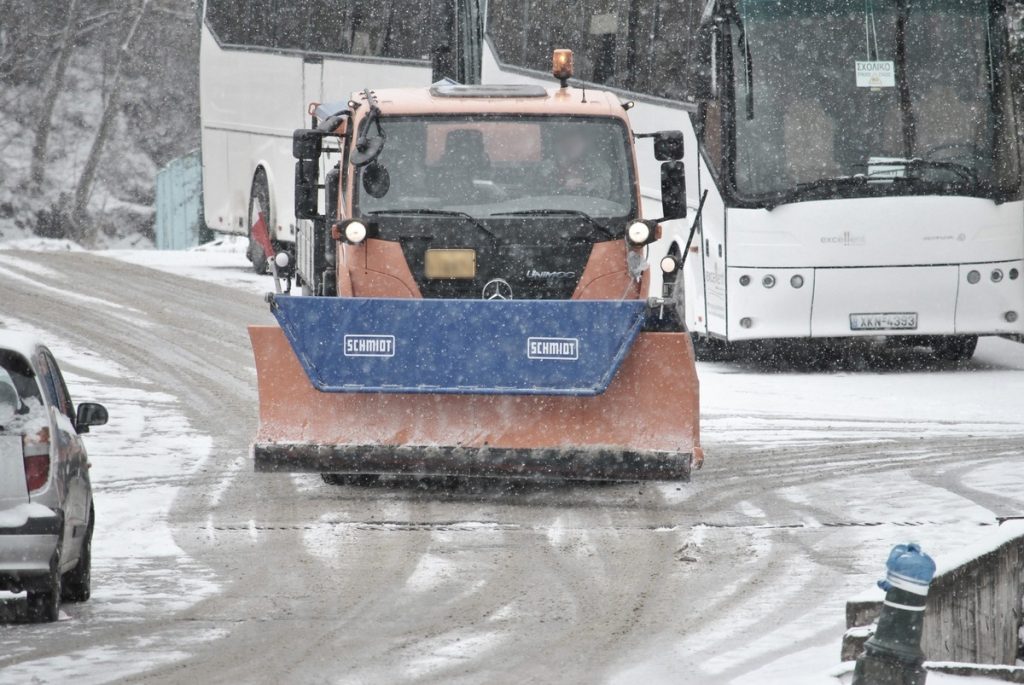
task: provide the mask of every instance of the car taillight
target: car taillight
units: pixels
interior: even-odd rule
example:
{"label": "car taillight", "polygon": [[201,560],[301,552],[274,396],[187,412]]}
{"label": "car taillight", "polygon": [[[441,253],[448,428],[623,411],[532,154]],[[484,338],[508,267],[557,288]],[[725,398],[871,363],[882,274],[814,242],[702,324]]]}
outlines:
{"label": "car taillight", "polygon": [[29,492],[34,492],[43,488],[49,479],[50,462],[49,443],[26,442],[24,446],[24,466],[27,488]]}

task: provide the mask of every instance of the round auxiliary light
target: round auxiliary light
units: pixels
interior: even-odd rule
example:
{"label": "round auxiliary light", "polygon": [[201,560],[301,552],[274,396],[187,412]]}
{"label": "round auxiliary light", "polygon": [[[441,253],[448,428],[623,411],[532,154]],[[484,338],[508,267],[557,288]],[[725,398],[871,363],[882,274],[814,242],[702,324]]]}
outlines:
{"label": "round auxiliary light", "polygon": [[992,282],[997,283],[1002,281],[1004,276],[1002,270],[998,269],[994,269],[991,274],[991,278]]}
{"label": "round auxiliary light", "polygon": [[792,277],[790,281],[792,287],[796,289],[801,288],[804,284],[804,279],[801,275],[797,274]]}
{"label": "round auxiliary light", "polygon": [[361,221],[353,221],[344,226],[344,235],[346,240],[353,244],[357,244],[365,240],[367,233],[367,227]]}
{"label": "round auxiliary light", "polygon": [[675,273],[679,267],[679,263],[676,257],[669,255],[661,259],[660,265],[662,272],[667,275]]}
{"label": "round auxiliary light", "polygon": [[977,284],[980,280],[980,273],[976,270],[971,270],[967,275],[967,279],[968,283],[973,284]]}
{"label": "round auxiliary light", "polygon": [[742,286],[748,286],[751,281],[750,275],[742,275],[739,279],[739,284]]}
{"label": "round auxiliary light", "polygon": [[763,287],[768,288],[768,289],[773,288],[776,284],[776,277],[770,274],[763,277],[762,282]]}
{"label": "round auxiliary light", "polygon": [[630,242],[634,245],[643,245],[650,241],[651,233],[651,229],[647,224],[638,221],[631,224],[627,231],[627,236]]}
{"label": "round auxiliary light", "polygon": [[745,317],[740,319],[740,327],[747,329],[751,328],[753,323],[751,318]]}
{"label": "round auxiliary light", "polygon": [[1014,323],[1019,319],[1017,311],[1007,311],[1004,316],[1006,321],[1009,323]]}
{"label": "round auxiliary light", "polygon": [[1011,268],[1009,272],[1009,278],[1012,280],[1016,280],[1019,276],[1019,270],[1015,268]]}
{"label": "round auxiliary light", "polygon": [[280,252],[275,255],[274,260],[276,266],[280,269],[284,269],[288,267],[290,263],[290,256],[285,252]]}

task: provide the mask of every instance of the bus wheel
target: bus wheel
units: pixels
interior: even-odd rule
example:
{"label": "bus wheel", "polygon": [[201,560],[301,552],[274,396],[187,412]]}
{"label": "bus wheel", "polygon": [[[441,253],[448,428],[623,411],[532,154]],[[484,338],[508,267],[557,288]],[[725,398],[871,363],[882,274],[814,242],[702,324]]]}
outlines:
{"label": "bus wheel", "polygon": [[250,194],[248,218],[248,244],[247,255],[256,273],[261,274],[267,273],[268,259],[263,248],[254,236],[253,230],[262,215],[269,236],[270,224],[270,207],[268,182],[264,171],[258,170],[254,177]]}
{"label": "bus wheel", "polygon": [[973,357],[978,343],[978,336],[946,336],[934,340],[931,346],[934,354],[939,358],[943,360],[956,362],[960,363],[968,361]]}

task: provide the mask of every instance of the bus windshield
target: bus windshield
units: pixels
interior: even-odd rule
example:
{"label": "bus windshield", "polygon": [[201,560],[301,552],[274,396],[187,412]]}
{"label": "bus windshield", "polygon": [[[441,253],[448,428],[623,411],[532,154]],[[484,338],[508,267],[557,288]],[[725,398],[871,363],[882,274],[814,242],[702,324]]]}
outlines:
{"label": "bus windshield", "polygon": [[380,121],[387,137],[383,152],[373,166],[384,166],[391,181],[385,192],[369,193],[362,181],[371,168],[379,178],[380,168],[364,167],[357,179],[358,211],[364,214],[421,211],[461,212],[480,218],[526,214],[569,212],[610,219],[633,217],[636,212],[636,194],[627,131],[622,123],[613,119],[557,117],[487,116],[474,118],[437,116],[433,117],[382,117]]}
{"label": "bus windshield", "polygon": [[793,200],[826,188],[829,194],[946,193],[1009,199],[1018,194],[1018,158],[1011,93],[1007,83],[1006,46],[999,15],[991,10],[989,0],[791,0],[735,0],[730,26],[731,65],[734,88],[735,151],[734,184],[739,195],[749,198],[772,196]]}

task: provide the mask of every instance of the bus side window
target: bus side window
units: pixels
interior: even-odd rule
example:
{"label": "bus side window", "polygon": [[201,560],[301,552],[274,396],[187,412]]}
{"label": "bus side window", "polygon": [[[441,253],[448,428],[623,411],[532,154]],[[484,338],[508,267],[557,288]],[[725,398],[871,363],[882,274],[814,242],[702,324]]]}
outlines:
{"label": "bus side window", "polygon": [[578,4],[552,2],[548,0],[490,0],[488,4],[488,32],[503,63],[544,73],[549,70],[549,55],[553,48],[570,48],[576,51],[577,76],[580,80],[656,96],[681,99],[686,90],[686,76],[693,46],[691,40],[707,0],[604,0],[588,5],[589,12],[581,12]]}

